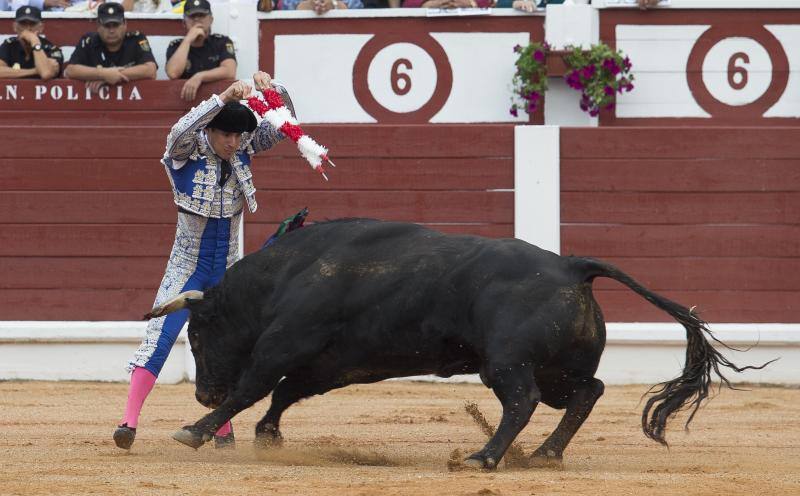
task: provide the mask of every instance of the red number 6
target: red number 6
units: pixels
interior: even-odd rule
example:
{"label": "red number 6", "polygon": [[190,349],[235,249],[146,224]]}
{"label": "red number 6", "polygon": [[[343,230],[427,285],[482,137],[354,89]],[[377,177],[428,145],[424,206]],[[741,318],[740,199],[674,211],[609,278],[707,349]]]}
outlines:
{"label": "red number 6", "polygon": [[[391,73],[391,86],[395,94],[402,96],[408,93],[411,89],[411,78],[406,72],[400,73],[399,71],[400,65],[404,66],[406,70],[413,68],[411,61],[407,59],[399,59],[392,64]],[[401,89],[399,83],[401,80],[404,83]]]}
{"label": "red number 6", "polygon": [[[742,52],[738,52],[733,54],[729,60],[727,74],[728,82],[731,87],[736,90],[741,90],[747,85],[748,79],[748,71],[743,67],[736,64],[741,61],[745,64],[749,64],[749,58],[747,54]],[[740,79],[738,82],[734,79],[736,74],[740,75]]]}

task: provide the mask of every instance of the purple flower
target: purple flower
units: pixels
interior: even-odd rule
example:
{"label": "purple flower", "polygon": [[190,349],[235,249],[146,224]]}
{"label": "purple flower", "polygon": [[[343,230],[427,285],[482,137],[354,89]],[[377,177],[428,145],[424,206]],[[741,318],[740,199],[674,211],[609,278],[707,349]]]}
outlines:
{"label": "purple flower", "polygon": [[632,83],[628,83],[626,87],[626,92],[629,92],[633,90],[634,89],[634,85]]}
{"label": "purple flower", "polygon": [[581,76],[585,79],[591,79],[595,73],[596,71],[596,67],[593,63],[589,65],[584,67],[581,71]]}
{"label": "purple flower", "polygon": [[589,107],[587,103],[585,101],[581,101],[580,104],[580,108],[584,111],[588,111]]}
{"label": "purple flower", "polygon": [[626,71],[631,69],[632,65],[630,60],[629,57],[626,56],[623,61],[623,64],[624,68]]}
{"label": "purple flower", "polygon": [[533,53],[533,57],[537,62],[542,63],[545,61],[545,54],[542,50],[537,50]]}
{"label": "purple flower", "polygon": [[604,69],[608,70],[613,75],[618,75],[621,70],[619,66],[614,59],[605,59],[602,65]]}
{"label": "purple flower", "polygon": [[518,113],[516,105],[515,105],[511,107],[509,111],[512,116],[517,117],[518,115]]}
{"label": "purple flower", "polygon": [[593,108],[589,111],[590,115],[590,116],[595,117],[599,115],[599,109],[595,108]]}
{"label": "purple flower", "polygon": [[520,52],[522,48],[521,45],[518,44],[514,46],[513,51],[518,53],[519,52]]}
{"label": "purple flower", "polygon": [[534,113],[536,111],[537,105],[535,102],[530,102],[527,108],[527,112],[529,115]]}
{"label": "purple flower", "polygon": [[577,90],[583,89],[583,85],[580,80],[580,76],[578,71],[572,71],[567,75],[566,80],[568,86]]}
{"label": "purple flower", "polygon": [[615,106],[614,103],[610,103],[603,107],[607,110],[613,110]]}
{"label": "purple flower", "polygon": [[613,96],[615,93],[615,91],[613,87],[609,85],[606,85],[604,88],[604,93],[609,96]]}

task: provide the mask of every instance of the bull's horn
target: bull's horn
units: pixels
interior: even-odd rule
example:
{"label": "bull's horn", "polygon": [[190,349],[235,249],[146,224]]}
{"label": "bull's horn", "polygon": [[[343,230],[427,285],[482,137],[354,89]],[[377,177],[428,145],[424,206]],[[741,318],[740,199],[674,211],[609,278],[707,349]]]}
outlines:
{"label": "bull's horn", "polygon": [[161,305],[156,306],[142,318],[146,320],[163,316],[185,308],[187,300],[201,300],[204,296],[202,291],[192,290],[182,293],[167,301]]}

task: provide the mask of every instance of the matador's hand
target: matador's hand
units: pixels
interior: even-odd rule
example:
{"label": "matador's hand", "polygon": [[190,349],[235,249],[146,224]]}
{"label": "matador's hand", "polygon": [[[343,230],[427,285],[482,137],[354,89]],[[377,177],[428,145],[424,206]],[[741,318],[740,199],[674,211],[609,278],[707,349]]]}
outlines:
{"label": "matador's hand", "polygon": [[256,90],[258,91],[262,91],[271,87],[271,77],[267,72],[259,71],[253,74],[253,78]]}
{"label": "matador's hand", "polygon": [[237,80],[220,95],[220,99],[225,103],[241,100],[249,96],[252,91],[252,87],[243,81]]}

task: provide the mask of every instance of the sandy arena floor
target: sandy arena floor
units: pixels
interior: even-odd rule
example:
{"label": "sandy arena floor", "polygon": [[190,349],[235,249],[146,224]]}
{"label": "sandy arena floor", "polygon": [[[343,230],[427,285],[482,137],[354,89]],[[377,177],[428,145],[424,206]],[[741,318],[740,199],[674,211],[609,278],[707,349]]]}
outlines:
{"label": "sandy arena floor", "polygon": [[[499,419],[499,405],[490,391],[478,385],[393,382],[347,388],[305,401],[287,411],[282,423],[286,448],[258,454],[251,445],[253,426],[267,408],[263,401],[235,419],[238,448],[234,451],[216,451],[210,443],[196,452],[170,439],[174,430],[199,418],[205,410],[193,400],[193,385],[157,386],[143,412],[138,437],[130,454],[115,447],[110,435],[125,403],[126,384],[82,383],[0,382],[0,494],[176,494],[199,495],[291,494],[306,495],[598,495],[800,495],[800,389],[758,388],[746,392],[724,391],[697,416],[690,434],[684,434],[680,417],[671,425],[669,450],[645,439],[641,431],[639,398],[646,386],[610,387],[565,454],[565,469],[506,469],[502,464],[496,472],[449,472],[445,464],[453,450],[476,451],[484,442],[483,436],[463,408],[467,400],[475,401],[491,423]],[[542,405],[518,440],[527,453],[533,450],[556,424],[561,414]]]}

